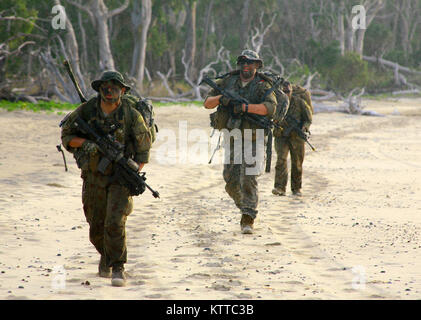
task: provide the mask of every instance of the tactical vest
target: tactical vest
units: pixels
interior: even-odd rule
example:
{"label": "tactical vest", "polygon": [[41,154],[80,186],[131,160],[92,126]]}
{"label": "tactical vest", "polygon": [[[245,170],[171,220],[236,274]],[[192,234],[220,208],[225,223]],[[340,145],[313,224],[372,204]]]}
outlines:
{"label": "tactical vest", "polygon": [[[125,157],[133,157],[133,149],[131,132],[131,128],[130,124],[134,122],[134,114],[131,109],[132,107],[127,99],[122,99],[121,104],[114,115],[113,113],[105,117],[98,114],[102,111],[99,105],[99,97],[94,97],[81,106],[80,113],[81,118],[87,122],[98,134],[103,135],[110,134],[113,139],[121,145],[121,151],[124,153]],[[92,172],[96,172],[100,157],[98,153],[94,156],[86,157],[81,150],[77,150],[74,154],[79,168],[86,170],[88,169]],[[113,171],[113,167],[111,164],[104,174],[109,176]],[[82,133],[80,137],[84,137]]]}
{"label": "tactical vest", "polygon": [[[258,91],[260,81],[267,81],[261,77],[258,73],[253,80],[247,85],[241,88],[235,87],[235,91],[241,96],[247,100],[252,104],[258,104],[262,103],[263,96],[257,94],[257,89]],[[219,130],[226,129],[233,129],[228,127],[228,123],[233,116],[229,111],[228,108],[220,105],[214,113],[210,114],[211,126],[212,127]],[[239,81],[239,71],[237,70],[228,74],[224,75],[229,78],[225,80],[224,90],[233,90],[236,82]],[[245,120],[241,120],[241,129],[259,129],[256,125]]]}

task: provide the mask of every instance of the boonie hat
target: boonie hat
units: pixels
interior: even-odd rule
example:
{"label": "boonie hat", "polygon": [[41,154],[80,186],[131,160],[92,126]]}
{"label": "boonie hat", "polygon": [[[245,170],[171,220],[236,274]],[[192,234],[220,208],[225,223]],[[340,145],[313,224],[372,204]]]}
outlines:
{"label": "boonie hat", "polygon": [[118,81],[122,86],[126,88],[126,91],[128,91],[132,88],[126,84],[123,77],[120,72],[114,71],[106,71],[101,75],[101,79],[95,80],[91,83],[91,87],[96,91],[99,92],[99,88],[102,83],[107,81],[114,80]]}
{"label": "boonie hat", "polygon": [[247,50],[243,50],[240,56],[238,56],[237,61],[237,65],[241,59],[247,59],[260,62],[260,67],[258,68],[262,68],[263,66],[263,60],[259,57],[258,53],[252,50],[246,49]]}

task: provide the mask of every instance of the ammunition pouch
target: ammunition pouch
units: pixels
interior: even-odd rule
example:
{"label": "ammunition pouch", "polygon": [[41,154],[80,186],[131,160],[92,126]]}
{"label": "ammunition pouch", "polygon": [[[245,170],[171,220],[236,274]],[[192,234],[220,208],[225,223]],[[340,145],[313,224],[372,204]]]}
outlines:
{"label": "ammunition pouch", "polygon": [[230,115],[227,122],[226,128],[231,130],[234,129],[240,129],[241,127],[242,121],[241,117],[235,117],[231,115]]}
{"label": "ammunition pouch", "polygon": [[73,155],[79,169],[84,170],[88,170],[89,164],[89,155],[86,154],[81,148],[77,148],[74,152]]}
{"label": "ammunition pouch", "polygon": [[230,117],[230,114],[227,108],[220,105],[219,107],[218,105],[217,111],[214,112],[209,115],[210,119],[210,124],[212,128],[219,130],[226,129],[227,127],[228,121]]}

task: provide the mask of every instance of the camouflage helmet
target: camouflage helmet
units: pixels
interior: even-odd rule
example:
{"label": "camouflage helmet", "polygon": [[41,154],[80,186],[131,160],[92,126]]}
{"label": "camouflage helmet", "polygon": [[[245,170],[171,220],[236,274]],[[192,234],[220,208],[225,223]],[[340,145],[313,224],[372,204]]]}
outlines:
{"label": "camouflage helmet", "polygon": [[263,60],[259,57],[258,53],[252,50],[247,49],[242,51],[241,55],[237,57],[237,64],[239,64],[240,60],[245,58],[253,61],[257,61],[261,63],[260,64],[259,68],[262,68],[263,66]]}
{"label": "camouflage helmet", "polygon": [[111,80],[115,80],[121,84],[122,86],[126,88],[126,91],[129,91],[131,88],[124,81],[122,74],[116,71],[106,71],[104,72],[103,72],[100,79],[96,80],[95,80],[91,83],[91,87],[96,91],[99,92],[99,88],[102,82],[110,81]]}

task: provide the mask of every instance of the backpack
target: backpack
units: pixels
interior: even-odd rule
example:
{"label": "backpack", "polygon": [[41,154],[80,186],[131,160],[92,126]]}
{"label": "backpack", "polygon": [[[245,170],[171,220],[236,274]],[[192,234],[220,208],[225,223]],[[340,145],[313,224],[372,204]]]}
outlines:
{"label": "backpack", "polygon": [[313,108],[311,99],[311,95],[310,91],[301,86],[295,84],[293,85],[292,86],[293,89],[292,94],[294,96],[303,99],[309,106],[313,115],[314,112],[314,110]]}
{"label": "backpack", "polygon": [[282,86],[284,79],[279,75],[268,72],[263,72],[258,75],[269,82],[273,87],[266,92],[263,98],[263,100],[273,91],[275,94],[277,100],[277,104],[275,112],[273,116],[273,121],[276,123],[280,123],[284,118],[288,110],[289,104],[289,100],[285,93],[284,94],[282,90]]}
{"label": "backpack", "polygon": [[156,135],[158,131],[158,126],[155,124],[154,119],[154,113],[153,106],[151,100],[140,97],[140,98],[136,96],[129,94],[125,94],[124,97],[128,99],[136,110],[140,112],[145,122],[148,127],[151,134],[151,138],[152,144],[156,139]]}

